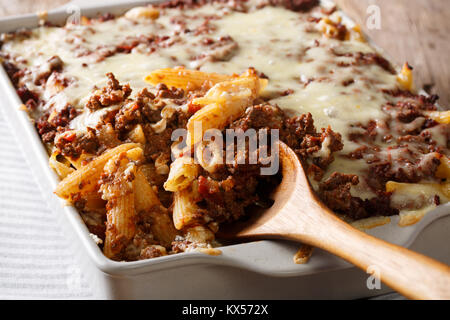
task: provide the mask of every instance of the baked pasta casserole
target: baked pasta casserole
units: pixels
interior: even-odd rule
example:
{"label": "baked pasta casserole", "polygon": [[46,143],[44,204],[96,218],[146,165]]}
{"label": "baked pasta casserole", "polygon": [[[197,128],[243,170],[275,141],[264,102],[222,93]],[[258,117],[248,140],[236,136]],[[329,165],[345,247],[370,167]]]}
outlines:
{"label": "baked pasta casserole", "polygon": [[[400,226],[414,224],[428,211],[450,200],[449,132],[450,112],[435,105],[438,97],[418,94],[414,88],[411,66],[396,67],[366,41],[359,27],[348,20],[332,3],[313,0],[176,0],[131,9],[121,16],[106,14],[93,18],[84,17],[61,26],[42,21],[39,27],[2,34],[0,52],[2,63],[49,153],[49,163],[61,179],[54,193],[76,208],[106,256],[117,261],[130,261],[195,250],[216,254],[220,242],[214,238],[221,225],[248,217],[256,209],[271,206],[270,193],[282,179],[276,169],[268,174],[275,158],[274,141],[279,139],[293,149],[303,164],[312,186],[322,201],[338,215],[350,223],[367,227],[386,223],[391,215],[400,215]],[[230,135],[233,142],[241,137],[241,147],[219,142]],[[254,136],[267,142],[250,146]]]}

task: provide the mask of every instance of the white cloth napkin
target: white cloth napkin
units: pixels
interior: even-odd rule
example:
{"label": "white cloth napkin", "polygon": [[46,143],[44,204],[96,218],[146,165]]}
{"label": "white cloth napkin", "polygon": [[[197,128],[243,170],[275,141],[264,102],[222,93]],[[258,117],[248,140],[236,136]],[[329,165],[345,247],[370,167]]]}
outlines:
{"label": "white cloth napkin", "polygon": [[[50,211],[28,167],[12,132],[2,113],[0,111],[0,299],[84,299],[93,298],[92,292],[82,275],[62,233],[53,212]],[[3,103],[2,108],[6,107]]]}

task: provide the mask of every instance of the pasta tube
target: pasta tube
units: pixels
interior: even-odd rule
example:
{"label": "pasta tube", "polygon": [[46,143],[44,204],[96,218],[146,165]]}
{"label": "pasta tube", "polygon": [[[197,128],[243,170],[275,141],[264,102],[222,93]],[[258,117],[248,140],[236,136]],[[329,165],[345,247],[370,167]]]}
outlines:
{"label": "pasta tube", "polygon": [[[267,83],[267,79],[260,79],[256,77],[245,77],[219,83],[209,90],[204,97],[195,99],[191,102],[196,105],[205,106],[196,112],[189,120],[187,124],[187,141],[188,145],[192,145],[202,140],[204,132],[210,129],[214,129],[223,130],[226,126],[244,113],[245,109],[253,103],[254,99],[256,99]],[[200,125],[200,129],[196,128]]]}
{"label": "pasta tube", "polygon": [[171,165],[169,175],[167,180],[164,184],[164,188],[165,190],[174,192],[182,190],[188,187],[193,180],[198,176],[199,170],[199,165],[194,163],[194,159],[187,157],[180,157],[175,160]]}
{"label": "pasta tube", "polygon": [[75,171],[69,175],[56,186],[55,194],[64,199],[69,199],[71,195],[81,192],[88,192],[93,190],[96,188],[98,179],[99,179],[104,167],[108,160],[122,152],[129,150],[138,146],[137,144],[131,143],[120,145],[103,153],[103,154],[96,158],[86,165]]}

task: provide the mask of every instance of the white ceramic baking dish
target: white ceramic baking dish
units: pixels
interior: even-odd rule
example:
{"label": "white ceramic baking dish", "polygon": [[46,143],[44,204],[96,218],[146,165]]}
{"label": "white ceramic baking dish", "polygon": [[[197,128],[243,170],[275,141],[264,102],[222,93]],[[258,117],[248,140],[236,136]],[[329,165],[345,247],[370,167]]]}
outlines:
{"label": "white ceramic baking dish", "polygon": [[[57,215],[79,261],[79,266],[95,294],[95,298],[134,299],[221,299],[288,299],[311,298],[360,298],[378,295],[391,291],[386,287],[376,290],[368,290],[366,283],[369,275],[353,267],[344,261],[320,250],[315,251],[312,258],[307,264],[299,265],[293,263],[293,257],[300,244],[277,241],[259,241],[222,247],[222,255],[211,256],[200,253],[186,253],[133,262],[118,262],[107,259],[92,239],[80,216],[73,207],[65,206],[64,202],[52,193],[59,179],[48,165],[48,156],[33,125],[26,112],[20,109],[21,102],[4,70],[0,67],[0,89],[4,98],[1,107],[4,115],[12,127],[26,158],[51,209]],[[450,264],[450,251],[443,243],[447,242],[450,231],[450,217],[446,217],[450,212],[450,205],[438,207],[413,227],[397,227],[398,217],[393,217],[392,223],[367,231],[371,234],[400,245],[409,246],[443,262]],[[147,1],[115,1],[112,5],[86,4],[80,3],[83,15],[90,16],[103,12],[121,13],[135,5]],[[0,20],[0,32],[12,31],[24,27],[36,27],[39,19],[35,14],[17,17],[11,17]],[[72,12],[67,6],[49,12],[48,21],[62,23]],[[438,223],[429,224],[439,219]]]}

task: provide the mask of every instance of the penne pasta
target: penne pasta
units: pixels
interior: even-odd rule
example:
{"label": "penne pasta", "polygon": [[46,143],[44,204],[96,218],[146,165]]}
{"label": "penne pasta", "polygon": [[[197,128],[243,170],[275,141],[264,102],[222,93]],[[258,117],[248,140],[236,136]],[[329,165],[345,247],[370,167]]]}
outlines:
{"label": "penne pasta", "polygon": [[198,207],[196,204],[195,199],[196,198],[195,193],[193,190],[195,187],[187,188],[180,191],[175,192],[174,196],[173,211],[173,219],[174,225],[176,229],[180,230],[189,225],[191,225],[199,220]]}
{"label": "penne pasta", "polygon": [[203,97],[193,99],[192,103],[199,106],[206,106],[211,103],[228,104],[239,102],[243,100],[254,100],[268,84],[268,79],[260,79],[255,75],[247,75],[245,76],[221,82],[212,87]]}
{"label": "penne pasta", "polygon": [[[327,17],[322,17],[318,24],[319,29],[322,34],[328,38],[338,38],[340,37],[340,33],[337,24],[340,23],[340,16],[338,22],[333,21]],[[347,35],[348,34],[344,35],[347,36]]]}
{"label": "penne pasta", "polygon": [[440,164],[437,169],[436,173],[436,177],[444,179],[447,179],[447,182],[450,181],[450,160],[448,157],[444,156],[442,156],[440,160]]}
{"label": "penne pasta", "polygon": [[402,183],[391,181],[386,182],[386,191],[389,192],[415,193],[420,194],[428,194],[433,195],[437,193],[441,193],[444,189],[445,191],[444,185],[446,184],[430,183]]}
{"label": "penne pasta", "polygon": [[232,76],[214,73],[210,73],[194,70],[185,69],[184,67],[179,67],[175,68],[171,68],[159,69],[152,72],[144,80],[152,85],[156,85],[162,83],[169,87],[174,87],[183,89],[186,91],[192,91],[204,88],[208,89],[218,83],[237,77],[237,75]]}
{"label": "penne pasta", "polygon": [[143,160],[144,156],[144,153],[142,148],[140,147],[136,147],[126,151],[126,157],[130,160],[135,161],[139,161]]}
{"label": "penne pasta", "polygon": [[129,10],[125,13],[125,17],[133,20],[144,19],[149,19],[154,20],[158,18],[159,16],[159,10],[155,8],[149,7],[136,7]]}
{"label": "penne pasta", "polygon": [[414,86],[413,80],[413,76],[412,67],[407,63],[405,63],[402,68],[401,72],[397,75],[397,80],[404,89],[409,91],[413,90],[413,84]]}
{"label": "penne pasta", "polygon": [[155,238],[157,240],[165,247],[170,248],[172,243],[175,239],[179,232],[175,228],[173,222],[168,213],[166,209],[161,206],[156,210],[150,210],[151,222],[152,222],[150,226],[151,231]]}
{"label": "penne pasta", "polygon": [[169,173],[170,170],[168,165],[167,164],[170,159],[170,157],[166,154],[162,154],[156,158],[155,163],[155,168],[157,173],[161,175],[165,175]]}
{"label": "penne pasta", "polygon": [[345,25],[342,24],[342,16],[336,16],[332,18],[336,20],[336,21],[331,20],[330,18],[326,17],[321,18],[318,24],[319,31],[327,38],[332,38],[341,40],[345,40],[365,42],[365,39],[361,29],[360,25],[356,25],[352,27],[341,28]]}
{"label": "penne pasta", "polygon": [[[49,159],[49,163],[50,167],[54,169],[60,178],[63,179],[67,176],[75,171],[70,165],[70,162],[69,162],[62,156],[58,153],[57,152],[53,152]],[[57,159],[59,155],[61,157],[64,159],[62,162]]]}
{"label": "penne pasta", "polygon": [[158,205],[162,205],[149,182],[147,180],[141,168],[137,168],[134,186],[135,204],[137,212],[145,210],[150,210],[153,206]]}
{"label": "penne pasta", "polygon": [[162,205],[153,189],[143,173],[141,168],[138,168],[136,172],[136,177],[134,183],[135,206],[136,212],[147,211],[151,218],[150,229],[156,240],[157,240],[165,247],[170,248],[172,242],[175,238],[177,234],[177,230],[175,228],[171,219],[166,210]]}
{"label": "penne pasta", "polygon": [[448,111],[433,111],[426,113],[429,117],[439,123],[444,124],[450,124],[450,110],[446,110]]}
{"label": "penne pasta", "polygon": [[293,257],[294,263],[299,264],[303,264],[307,263],[312,255],[314,248],[308,245],[302,244],[302,246],[300,248]]}
{"label": "penne pasta", "polygon": [[[101,185],[100,190],[102,193],[102,198],[107,201],[107,226],[105,236],[105,241],[104,252],[107,257],[114,259],[122,252],[122,250],[134,236],[136,232],[136,225],[135,196],[134,192],[135,188],[136,166],[132,159],[128,158],[128,154],[124,152],[110,159],[104,168],[105,182]],[[134,148],[129,151],[130,157],[135,157],[138,153],[140,148]]]}
{"label": "penne pasta", "polygon": [[224,159],[223,144],[220,139],[215,140],[207,144],[203,142],[196,145],[195,150],[195,159],[203,169],[210,173],[214,172],[224,163]]}
{"label": "penne pasta", "polygon": [[392,192],[391,201],[391,205],[399,207],[401,210],[400,215],[399,226],[408,226],[418,222],[423,218],[427,211],[431,210],[436,207],[436,205],[449,202],[450,198],[450,182],[440,184],[436,183],[400,183],[389,181],[386,185],[386,191]]}
{"label": "penne pasta", "polygon": [[77,159],[74,159],[70,157],[66,157],[66,158],[74,168],[79,169],[90,159],[92,159],[96,156],[91,154],[86,153],[82,153]]}
{"label": "penne pasta", "polygon": [[447,202],[450,201],[450,181],[448,181],[444,183],[441,186],[441,191],[445,196],[447,198]]}
{"label": "penne pasta", "polygon": [[[65,88],[64,84],[62,82],[55,74],[51,74],[46,83],[45,88],[45,92],[50,96],[56,95],[58,93],[64,90]],[[56,114],[52,113],[51,117],[52,117]]]}
{"label": "penne pasta", "polygon": [[[159,69],[152,72],[145,78],[145,81],[153,85],[157,85],[162,83],[169,87],[173,87],[180,88],[188,92],[198,90],[208,90],[217,84],[222,82],[240,78],[258,77],[253,69],[249,69],[240,76],[235,74],[229,75],[185,69],[184,67],[177,67],[175,68],[171,68]],[[268,83],[266,79],[259,79],[261,86],[263,86]]]}
{"label": "penne pasta", "polygon": [[356,25],[348,31],[347,32],[345,39],[346,40],[354,40],[362,42],[366,42],[365,38],[361,29],[361,27],[358,23],[358,25]]}
{"label": "penne pasta", "polygon": [[55,194],[64,199],[69,199],[74,194],[81,192],[88,192],[93,190],[96,188],[98,179],[99,179],[105,165],[111,158],[121,153],[129,150],[138,146],[137,144],[131,143],[120,145],[103,153],[103,154],[96,158],[86,165],[75,171],[69,175],[56,186]]}
{"label": "penne pasta", "polygon": [[[386,182],[386,191],[393,193],[391,200],[394,204],[399,204],[411,207],[419,207],[424,204],[429,203],[436,203],[435,197],[438,196],[438,203],[445,203],[450,201],[450,182],[440,183],[401,183],[390,181]],[[410,199],[407,202],[406,199]]]}
{"label": "penne pasta", "polygon": [[109,258],[113,259],[121,252],[124,247],[134,236],[136,229],[134,222],[135,213],[134,208],[134,196],[133,193],[121,196],[116,199],[108,201],[108,205],[110,208],[107,213],[107,227],[105,237],[104,254]]}
{"label": "penne pasta", "polygon": [[135,126],[134,129],[129,132],[128,137],[132,142],[139,143],[143,145],[146,143],[146,140],[144,132],[142,126],[139,124]]}
{"label": "penne pasta", "polygon": [[[219,83],[209,90],[204,97],[195,99],[191,102],[196,105],[205,106],[196,112],[189,120],[187,126],[187,144],[192,145],[202,140],[204,132],[210,129],[224,130],[225,126],[233,121],[243,114],[246,108],[253,103],[254,99],[256,99],[267,83],[267,79],[260,79],[255,76],[250,77],[240,78]],[[195,129],[200,125],[200,129]]]}
{"label": "penne pasta", "polygon": [[105,211],[106,213],[106,201],[101,198],[101,194],[98,192],[89,192],[91,193],[84,194],[82,197],[83,201],[85,202],[84,206],[87,211]]}

